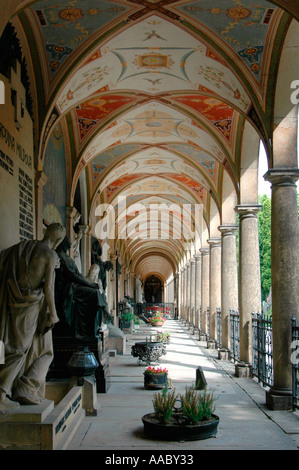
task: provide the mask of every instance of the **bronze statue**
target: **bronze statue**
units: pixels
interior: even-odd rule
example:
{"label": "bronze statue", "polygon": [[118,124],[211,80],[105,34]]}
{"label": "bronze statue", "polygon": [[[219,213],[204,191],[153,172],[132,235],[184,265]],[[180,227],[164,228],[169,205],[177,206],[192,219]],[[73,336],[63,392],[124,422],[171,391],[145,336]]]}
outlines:
{"label": "bronze statue", "polygon": [[86,341],[94,341],[99,333],[99,328],[102,322],[104,312],[106,308],[106,302],[104,296],[100,292],[98,283],[91,282],[80,273],[74,261],[68,254],[71,244],[69,237],[67,235],[62,243],[56,249],[60,259],[60,267],[57,271],[55,285],[55,298],[56,306],[59,317],[61,323],[60,328],[64,329],[65,336],[72,336],[79,340]]}

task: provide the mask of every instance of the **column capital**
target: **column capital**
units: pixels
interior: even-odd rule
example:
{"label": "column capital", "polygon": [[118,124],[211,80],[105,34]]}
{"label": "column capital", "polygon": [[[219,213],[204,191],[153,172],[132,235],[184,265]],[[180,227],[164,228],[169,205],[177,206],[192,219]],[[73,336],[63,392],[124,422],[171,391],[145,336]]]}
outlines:
{"label": "column capital", "polygon": [[271,182],[273,187],[274,186],[296,186],[296,183],[299,178],[299,169],[291,169],[287,168],[285,169],[281,168],[277,168],[275,169],[271,169],[266,172],[264,176],[263,176],[265,180]]}
{"label": "column capital", "polygon": [[209,255],[210,251],[210,248],[208,247],[204,247],[200,249],[200,251],[203,256],[208,255]]}
{"label": "column capital", "polygon": [[257,217],[258,213],[261,211],[262,207],[262,205],[258,204],[240,204],[242,205],[238,205],[235,207],[235,211],[243,218],[248,217]]}
{"label": "column capital", "polygon": [[195,261],[196,261],[200,260],[202,257],[202,253],[197,253],[194,255]]}
{"label": "column capital", "polygon": [[235,233],[238,229],[238,225],[232,224],[228,224],[226,225],[222,225],[218,226],[218,230],[221,232],[222,236],[231,235],[235,235]]}
{"label": "column capital", "polygon": [[214,237],[207,240],[207,241],[211,248],[217,247],[221,247],[221,237]]}

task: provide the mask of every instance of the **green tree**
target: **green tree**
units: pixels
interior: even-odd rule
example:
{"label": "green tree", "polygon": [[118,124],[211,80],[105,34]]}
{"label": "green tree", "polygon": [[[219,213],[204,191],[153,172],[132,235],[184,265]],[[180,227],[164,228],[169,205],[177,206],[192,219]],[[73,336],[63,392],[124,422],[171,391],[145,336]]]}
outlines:
{"label": "green tree", "polygon": [[262,206],[262,209],[258,216],[259,244],[260,252],[261,284],[262,292],[262,299],[264,300],[269,293],[271,285],[271,199],[266,195],[262,195],[264,196],[259,196],[259,202]]}

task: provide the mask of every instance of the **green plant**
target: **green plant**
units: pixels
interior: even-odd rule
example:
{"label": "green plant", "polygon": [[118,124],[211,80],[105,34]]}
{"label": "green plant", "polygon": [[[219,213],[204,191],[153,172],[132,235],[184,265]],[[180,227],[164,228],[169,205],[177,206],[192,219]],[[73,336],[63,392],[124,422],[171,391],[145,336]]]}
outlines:
{"label": "green plant", "polygon": [[134,323],[135,325],[139,325],[140,323],[140,321],[138,317],[136,315],[134,318]]}
{"label": "green plant", "polygon": [[123,313],[122,312],[121,319],[124,322],[130,322],[134,319],[134,315],[130,312],[128,311]]}
{"label": "green plant", "polygon": [[195,424],[200,421],[205,421],[210,420],[215,409],[215,404],[214,406],[215,399],[212,392],[203,391],[203,393],[197,392],[193,386],[189,389],[186,387],[185,395],[181,395],[181,411],[188,420],[189,424]]}
{"label": "green plant", "polygon": [[174,389],[171,391],[168,390],[167,384],[160,393],[155,393],[153,402],[154,410],[158,419],[162,421],[163,424],[169,424],[172,416],[174,412],[174,406],[177,399],[177,396]]}

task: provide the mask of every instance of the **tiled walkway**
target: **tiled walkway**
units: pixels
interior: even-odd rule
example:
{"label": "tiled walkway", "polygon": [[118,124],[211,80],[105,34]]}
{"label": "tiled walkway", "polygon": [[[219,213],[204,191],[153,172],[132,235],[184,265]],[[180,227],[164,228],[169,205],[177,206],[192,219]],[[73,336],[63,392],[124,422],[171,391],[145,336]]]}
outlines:
{"label": "tiled walkway", "polygon": [[169,376],[177,393],[184,393],[185,387],[193,385],[196,379],[196,367],[201,366],[205,375],[208,390],[213,390],[217,399],[215,412],[220,418],[217,436],[206,440],[187,442],[175,442],[152,440],[145,437],[143,433],[142,415],[153,411],[152,402],[154,391],[143,389],[143,373],[146,366],[137,364],[137,359],[131,355],[131,347],[135,342],[144,340],[153,333],[153,327],[144,323],[137,333],[128,336],[125,354],[110,358],[111,374],[111,385],[107,394],[98,394],[98,413],[96,417],[85,417],[67,450],[79,450],[126,451],[133,454],[141,450],[156,451],[171,451],[181,452],[203,450],[299,450],[299,414],[287,411],[269,411],[265,405],[265,391],[254,379],[238,378],[234,376],[234,365],[229,361],[218,361],[216,350],[207,349],[206,342],[198,342],[198,335],[194,335],[178,321],[168,319],[163,329],[171,334],[171,342],[166,346],[167,354],[161,358],[161,365],[169,370]]}

